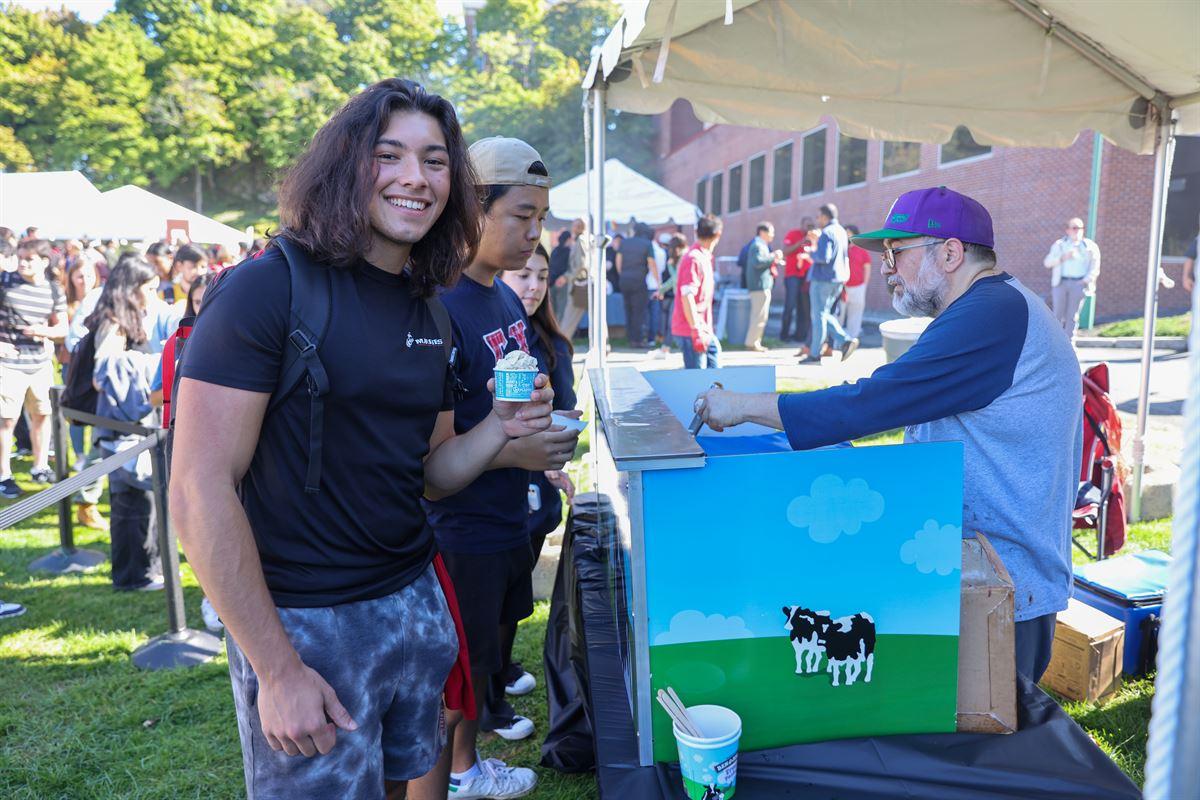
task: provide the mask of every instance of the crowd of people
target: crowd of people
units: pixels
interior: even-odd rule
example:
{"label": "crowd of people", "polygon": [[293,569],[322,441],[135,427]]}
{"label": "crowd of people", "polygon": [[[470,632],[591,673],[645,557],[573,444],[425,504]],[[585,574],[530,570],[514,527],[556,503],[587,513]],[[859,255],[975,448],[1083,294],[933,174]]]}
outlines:
{"label": "crowd of people", "polygon": [[[67,380],[72,362],[77,360],[78,381],[87,390],[86,407],[74,409],[118,420],[156,425],[155,405],[160,397],[161,355],[164,344],[183,318],[196,313],[212,274],[235,261],[225,248],[155,242],[143,248],[117,242],[49,241],[33,226],[20,233],[0,228],[0,496],[11,501],[25,494],[12,472],[13,454],[30,456],[29,481],[35,484],[53,484],[57,474],[50,466],[51,386]],[[111,520],[106,520],[97,509],[103,487],[99,481],[84,487],[75,495],[75,522],[90,528],[109,529],[112,542],[112,582],[115,589],[147,591],[164,588],[152,512],[148,458],[144,456],[109,474]],[[95,426],[69,425],[69,452],[55,453],[77,471],[107,455],[134,445],[138,438]],[[24,613],[18,604],[4,604],[0,616]],[[256,244],[246,243],[239,257]]]}
{"label": "crowd of people", "polygon": [[[785,234],[782,248],[771,250],[776,227],[767,220],[758,224],[755,236],[740,248],[735,283],[748,290],[750,302],[749,323],[744,342],[746,349],[761,353],[774,289],[781,272],[785,287],[780,339],[800,345],[800,361],[818,361],[838,347],[845,359],[858,347],[872,265],[870,252],[848,241],[859,230],[853,225],[842,227],[833,203],[820,207],[816,219],[807,217]],[[709,214],[697,223],[693,242],[673,225],[658,230],[634,221],[627,230],[614,232],[606,248],[605,290],[621,297],[628,346],[662,356],[678,346],[687,368],[718,366],[721,347],[714,328],[713,308],[721,276],[716,271],[714,251],[722,236],[723,221]],[[584,220],[577,219],[570,230],[561,231],[550,257],[551,301],[567,335],[573,336],[587,309],[587,285],[594,244]],[[810,341],[822,341],[821,348],[810,348]]]}

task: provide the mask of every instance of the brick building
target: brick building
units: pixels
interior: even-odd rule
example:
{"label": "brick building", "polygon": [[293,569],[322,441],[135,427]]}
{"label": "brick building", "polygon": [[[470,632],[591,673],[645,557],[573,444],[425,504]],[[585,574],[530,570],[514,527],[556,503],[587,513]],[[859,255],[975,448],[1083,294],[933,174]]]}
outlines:
{"label": "brick building", "polygon": [[[1063,235],[1065,221],[1075,215],[1087,220],[1094,137],[1085,132],[1066,149],[980,147],[961,127],[948,145],[868,141],[841,136],[832,118],[808,131],[783,131],[699,123],[686,101],[679,101],[659,119],[657,148],[661,184],[723,218],[725,230],[717,256],[734,256],[763,220],[773,222],[779,236],[828,201],[837,204],[842,222],[867,230],[877,228],[895,197],[910,189],[943,184],[978,199],[993,215],[1000,266],[1048,299],[1051,273],[1041,263],[1054,239]],[[1097,318],[1140,316],[1143,310],[1154,158],[1132,154],[1105,142],[1102,151],[1100,196],[1096,229],[1085,234],[1099,243],[1103,258],[1097,289]],[[1168,253],[1180,256],[1195,231],[1200,202],[1200,137],[1180,138],[1169,203]],[[1160,292],[1160,313],[1186,311],[1190,300],[1178,285]],[[884,284],[875,272],[868,291],[868,310],[891,309]],[[1164,266],[1177,281],[1181,258],[1171,258]],[[781,302],[782,287],[777,284],[775,302]]]}

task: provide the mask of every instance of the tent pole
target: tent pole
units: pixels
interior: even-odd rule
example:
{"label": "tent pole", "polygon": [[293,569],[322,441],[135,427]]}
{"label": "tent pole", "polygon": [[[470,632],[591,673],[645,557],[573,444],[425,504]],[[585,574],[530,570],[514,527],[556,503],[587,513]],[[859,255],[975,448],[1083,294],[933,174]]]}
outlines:
{"label": "tent pole", "polygon": [[605,194],[604,173],[606,142],[606,85],[598,80],[591,90],[592,110],[592,163],[594,178],[591,188],[594,193],[591,222],[595,249],[592,261],[591,307],[589,311],[589,349],[594,348],[596,365],[602,368],[606,367],[608,335],[606,315],[607,289],[605,256],[607,243],[605,223]]}
{"label": "tent pole", "polygon": [[[1151,800],[1200,796],[1200,722],[1195,712],[1200,706],[1200,593],[1196,584],[1200,576],[1200,448],[1185,445],[1175,497],[1171,556],[1159,641],[1157,670],[1145,770],[1144,798]],[[1193,325],[1189,346],[1188,387],[1184,416],[1184,442],[1200,440],[1200,325]],[[1200,292],[1193,292],[1192,319],[1200,319]]]}
{"label": "tent pole", "polygon": [[1158,277],[1160,268],[1167,189],[1174,149],[1174,135],[1170,109],[1160,108],[1162,117],[1156,145],[1149,251],[1147,265],[1140,383],[1138,399],[1136,428],[1133,444],[1133,477],[1130,516],[1131,521],[1140,521],[1142,512],[1142,486],[1145,462],[1145,441],[1147,425],[1149,384],[1153,356],[1158,290]]}

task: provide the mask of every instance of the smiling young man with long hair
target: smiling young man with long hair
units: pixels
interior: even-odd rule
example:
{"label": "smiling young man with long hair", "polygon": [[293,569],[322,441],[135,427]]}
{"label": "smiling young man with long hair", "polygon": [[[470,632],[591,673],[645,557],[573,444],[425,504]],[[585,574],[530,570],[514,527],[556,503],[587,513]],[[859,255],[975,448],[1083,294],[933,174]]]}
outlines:
{"label": "smiling young man with long hair", "polygon": [[552,392],[543,387],[525,404],[495,401],[468,433],[455,436],[452,379],[435,311],[435,290],[452,285],[479,243],[480,210],[459,125],[451,104],[410,81],[394,79],[375,84],[353,98],[322,128],[283,182],[280,195],[281,236],[330,272],[330,321],[318,347],[330,390],[323,396],[324,446],[317,491],[306,485],[313,402],[301,389],[267,413],[289,340],[289,265],[277,243],[218,282],[207,294],[184,358],[177,407],[170,509],[194,570],[225,625],[248,794],[252,798],[382,798],[388,781],[408,781],[430,771],[444,746],[443,687],[458,650],[457,636],[433,566],[435,544],[419,498],[449,495],[471,482],[511,440],[547,428]]}

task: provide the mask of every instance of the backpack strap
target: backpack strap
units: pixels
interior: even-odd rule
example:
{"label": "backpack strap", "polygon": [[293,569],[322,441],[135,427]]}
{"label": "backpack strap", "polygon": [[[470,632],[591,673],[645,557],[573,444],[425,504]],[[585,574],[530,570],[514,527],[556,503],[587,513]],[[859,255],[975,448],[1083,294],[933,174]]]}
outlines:
{"label": "backpack strap", "polygon": [[444,304],[437,295],[431,295],[425,298],[426,305],[434,319],[444,346],[447,360],[447,379],[450,384],[452,394],[455,400],[462,400],[466,393],[466,389],[459,376],[457,369],[457,350],[453,344],[453,331],[448,312]]}
{"label": "backpack strap", "polygon": [[273,241],[282,251],[289,266],[291,293],[289,316],[289,333],[285,344],[279,379],[269,401],[267,413],[277,409],[304,381],[310,398],[309,440],[305,492],[312,494],[319,493],[323,439],[323,399],[330,389],[328,376],[319,358],[319,347],[328,328],[331,316],[333,283],[330,268],[317,265],[304,249],[280,236]]}

